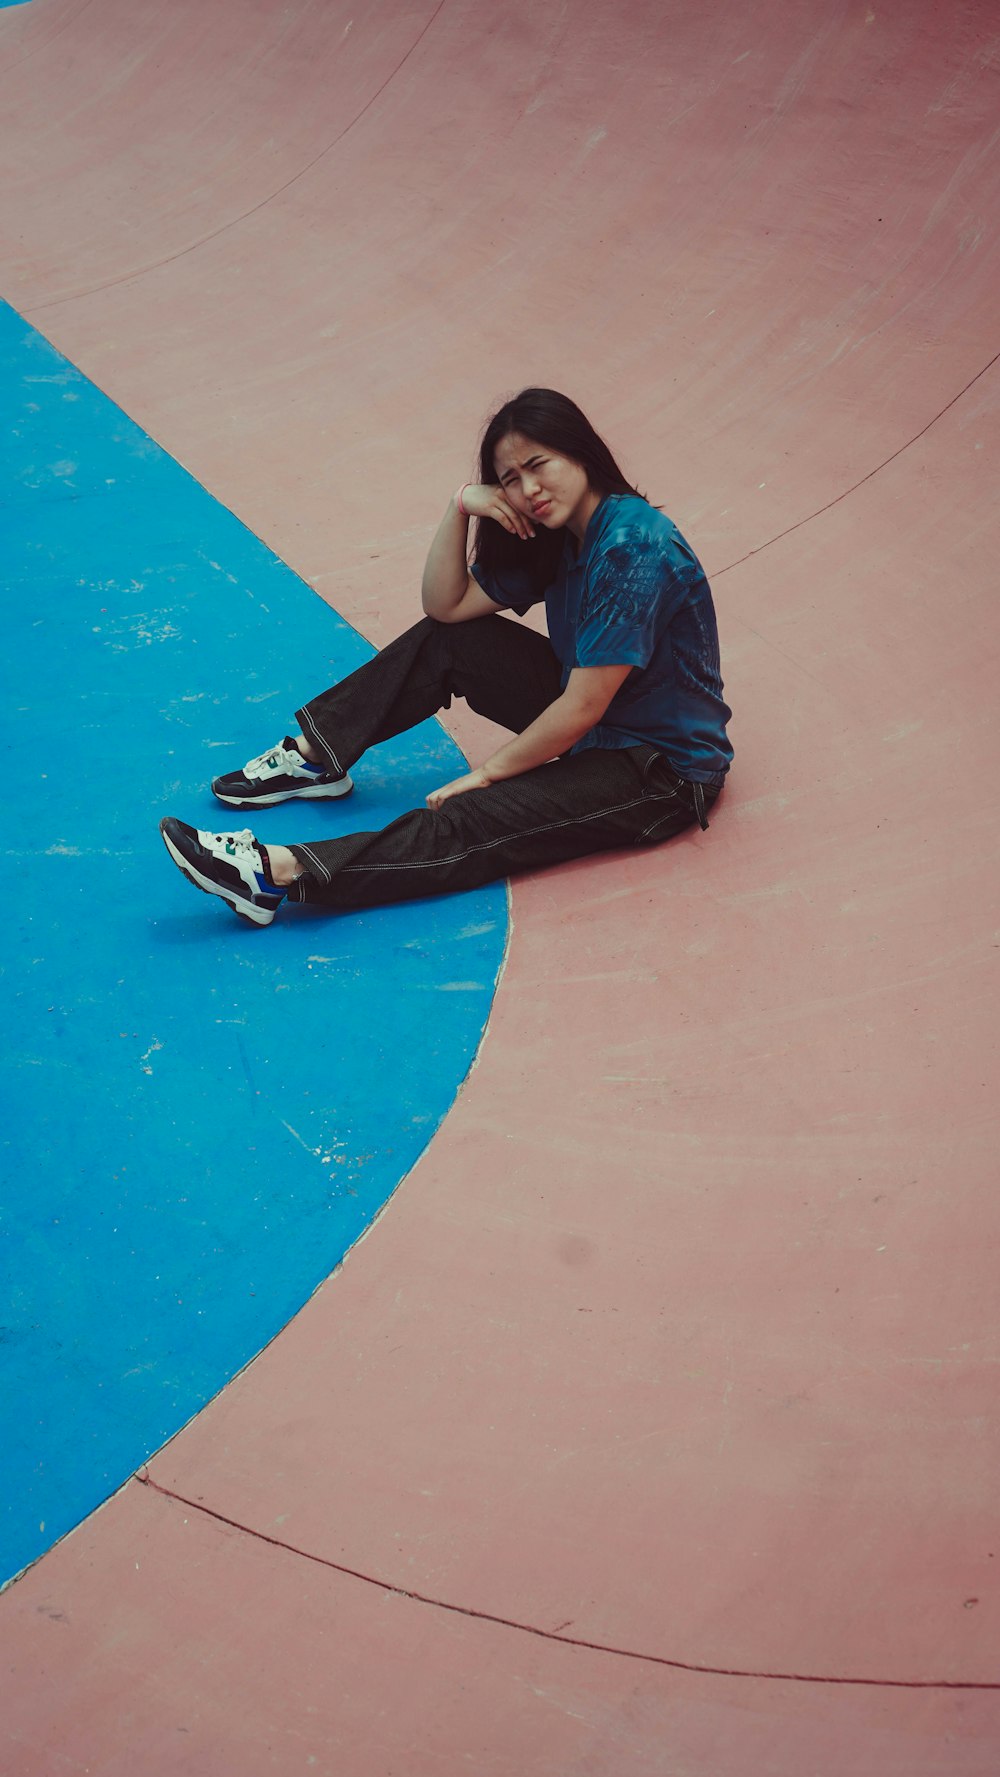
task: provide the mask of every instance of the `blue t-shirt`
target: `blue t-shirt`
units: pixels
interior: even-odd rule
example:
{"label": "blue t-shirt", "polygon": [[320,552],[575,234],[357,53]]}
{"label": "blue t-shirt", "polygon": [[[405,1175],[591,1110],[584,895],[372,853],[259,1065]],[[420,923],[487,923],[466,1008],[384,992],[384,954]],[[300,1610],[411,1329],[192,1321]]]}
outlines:
{"label": "blue t-shirt", "polygon": [[564,687],[574,666],[629,665],[633,668],[610,703],[601,722],[574,745],[573,753],[593,747],[622,748],[648,743],[660,750],[683,779],[713,786],[721,785],[733,754],[725,730],[732,713],[723,700],[716,618],[710,588],[699,561],[671,520],[638,496],[611,495],[600,503],[589,522],[578,558],[568,533],[555,582],[541,595],[531,591],[526,569],[504,570],[501,577],[489,576],[475,563],[471,570],[480,586],[497,603],[522,613],[544,596],[549,637],[561,667]]}

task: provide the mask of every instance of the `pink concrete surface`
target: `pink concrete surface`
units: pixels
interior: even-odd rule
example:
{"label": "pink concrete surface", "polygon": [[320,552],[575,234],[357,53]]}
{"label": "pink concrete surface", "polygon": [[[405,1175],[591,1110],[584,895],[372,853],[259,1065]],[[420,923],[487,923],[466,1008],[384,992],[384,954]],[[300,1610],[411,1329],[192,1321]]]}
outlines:
{"label": "pink concrete surface", "polygon": [[[440,1134],[375,1229],[275,1344],[149,1465],[157,1491],[135,1482],[0,1599],[0,1768],[21,1777],[60,1772],[578,1775],[582,1777],[992,1777],[1000,1764],[996,1478],[996,738],[998,43],[992,6],[762,3],[422,6],[37,0],[0,18],[6,296],[376,643],[409,620],[426,544],[494,398],[530,380],[567,388],[691,537],[713,574],[738,760],[710,833],[517,882],[509,962],[479,1064]],[[477,752],[484,726],[459,716],[454,731]]]}
{"label": "pink concrete surface", "polygon": [[750,1682],[672,1671],[565,1644],[431,1607],[277,1550],[132,1485],[115,1503],[115,1537],[103,1535],[101,1513],[76,1534],[78,1573],[101,1572],[99,1638],[78,1576],[68,1594],[45,1562],[29,1578],[34,1597],[20,1617],[19,1665],[30,1678],[29,1704],[4,1715],[4,1772],[90,1772],[105,1777],[131,1777],[137,1771],[266,1777],[300,1771],[335,1777],[424,1772],[594,1777],[711,1771],[714,1777],[803,1777],[803,1773],[903,1773],[918,1769],[974,1777],[996,1770],[982,1694]]}

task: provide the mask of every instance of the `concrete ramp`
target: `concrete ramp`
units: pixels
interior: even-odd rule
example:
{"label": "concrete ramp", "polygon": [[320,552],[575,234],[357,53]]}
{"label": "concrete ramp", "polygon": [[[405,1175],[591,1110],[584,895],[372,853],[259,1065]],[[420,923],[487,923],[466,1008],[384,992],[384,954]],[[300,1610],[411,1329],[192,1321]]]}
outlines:
{"label": "concrete ramp", "polygon": [[[1000,1761],[1000,1550],[996,1529],[996,724],[1000,37],[993,5],[856,1],[479,7],[472,0],[250,3],[36,0],[0,15],[5,299],[363,636],[380,645],[410,620],[428,541],[496,398],[533,381],[570,392],[699,549],[715,588],[737,763],[711,824],[650,855],[617,854],[514,883],[509,953],[476,1069],[378,1225],[265,1352],[123,1488],[0,1598],[0,1765],[14,1777],[327,1773],[348,1777],[993,1777]],[[470,754],[488,745],[484,725],[459,712],[448,726]]]}

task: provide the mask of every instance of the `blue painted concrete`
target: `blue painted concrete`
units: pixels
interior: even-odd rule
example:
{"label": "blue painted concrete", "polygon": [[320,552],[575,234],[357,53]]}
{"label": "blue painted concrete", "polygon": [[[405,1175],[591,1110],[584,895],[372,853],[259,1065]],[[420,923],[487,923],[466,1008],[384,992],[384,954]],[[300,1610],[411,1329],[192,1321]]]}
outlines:
{"label": "blue painted concrete", "polygon": [[[0,1367],[2,1391],[0,1576],[15,1573],[109,1494],[276,1333],[367,1226],[439,1126],[476,1051],[491,1002],[507,928],[503,888],[339,918],[299,909],[255,930],[185,884],[165,854],[156,825],[166,811],[214,828],[245,824],[211,800],[206,780],[281,736],[296,703],[364,659],[371,650],[280,561],[10,309],[0,304],[0,520],[8,633],[4,654],[5,1009]],[[341,803],[284,806],[257,817],[258,831],[279,841],[384,824],[462,766],[459,752],[434,723],[362,760],[355,794]]]}

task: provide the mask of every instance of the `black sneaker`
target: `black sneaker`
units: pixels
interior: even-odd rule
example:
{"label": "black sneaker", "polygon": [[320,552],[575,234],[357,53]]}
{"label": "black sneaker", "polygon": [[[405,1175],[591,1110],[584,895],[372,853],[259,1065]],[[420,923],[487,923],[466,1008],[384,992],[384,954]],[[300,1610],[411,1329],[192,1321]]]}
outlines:
{"label": "black sneaker", "polygon": [[160,821],[160,830],[170,856],[193,885],[225,900],[237,914],[259,925],[270,924],[287,891],[274,883],[268,863],[249,829],[236,833],[212,833],[194,828],[173,817],[166,817]]}
{"label": "black sneaker", "polygon": [[306,799],[335,798],[348,794],[353,788],[352,780],[346,773],[336,776],[326,768],[305,759],[287,735],[279,745],[247,762],[241,771],[229,773],[213,780],[211,790],[221,802],[233,807],[269,806],[294,798]]}

